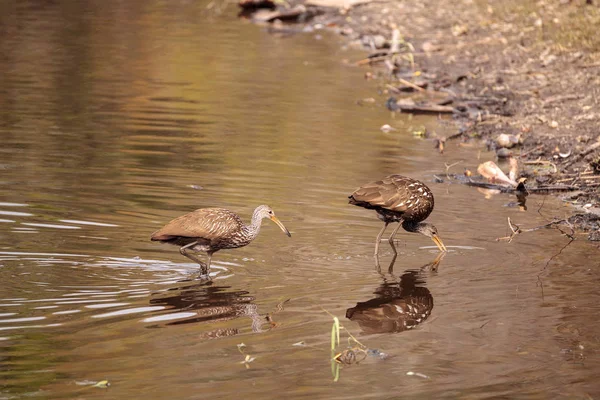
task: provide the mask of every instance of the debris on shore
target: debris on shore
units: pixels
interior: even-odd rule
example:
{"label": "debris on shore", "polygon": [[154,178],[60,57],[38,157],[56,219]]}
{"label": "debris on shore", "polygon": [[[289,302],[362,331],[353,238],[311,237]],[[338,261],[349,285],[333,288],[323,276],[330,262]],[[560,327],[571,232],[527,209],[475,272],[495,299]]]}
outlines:
{"label": "debris on shore", "polygon": [[[393,112],[417,114],[424,113],[436,115],[455,132],[445,137],[431,137],[440,155],[468,142],[484,143],[500,159],[518,161],[519,176],[503,181],[502,190],[517,191],[519,184],[530,193],[569,193],[568,201],[579,205],[582,212],[600,215],[600,38],[591,27],[600,25],[600,6],[591,2],[572,2],[528,1],[528,6],[484,4],[463,0],[454,5],[438,0],[429,3],[407,2],[382,2],[370,0],[240,0],[241,14],[254,21],[272,26],[296,26],[299,33],[327,29],[346,37],[345,45],[365,49],[369,54],[349,64],[366,70],[364,76],[377,82],[382,105]],[[483,181],[469,178],[470,185],[494,185],[482,174]],[[505,180],[489,165],[482,171]]]}

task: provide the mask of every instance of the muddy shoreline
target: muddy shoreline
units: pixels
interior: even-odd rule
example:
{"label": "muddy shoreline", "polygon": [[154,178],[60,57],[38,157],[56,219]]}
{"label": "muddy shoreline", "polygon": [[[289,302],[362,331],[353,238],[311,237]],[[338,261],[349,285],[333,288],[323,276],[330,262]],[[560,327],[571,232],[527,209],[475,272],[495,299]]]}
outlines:
{"label": "muddy shoreline", "polygon": [[[441,136],[433,132],[424,132],[423,137],[433,141],[438,152],[451,152],[459,143],[474,142],[496,153],[496,161],[514,158],[519,169],[513,172],[529,191],[552,193],[573,205],[581,215],[577,229],[590,232],[589,240],[599,240],[600,200],[600,38],[586,25],[600,22],[600,7],[591,1],[505,4],[498,10],[496,5],[465,0],[454,5],[436,0],[425,3],[415,2],[352,0],[315,0],[273,3],[269,0],[241,0],[241,15],[257,23],[266,24],[272,33],[309,32],[327,28],[345,37],[347,45],[365,49],[365,58],[354,62],[357,67],[365,70],[364,78],[376,80],[377,90],[386,98],[385,106],[393,112],[426,113],[438,114],[451,124],[451,133]],[[517,191],[523,189],[479,176],[475,171],[466,171],[468,181],[497,185],[500,191]]]}

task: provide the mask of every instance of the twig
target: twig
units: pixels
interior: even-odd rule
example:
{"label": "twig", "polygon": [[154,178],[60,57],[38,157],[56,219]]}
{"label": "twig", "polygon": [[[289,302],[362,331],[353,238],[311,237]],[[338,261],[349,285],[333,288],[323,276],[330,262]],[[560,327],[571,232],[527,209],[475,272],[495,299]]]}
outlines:
{"label": "twig", "polygon": [[399,52],[399,48],[401,43],[400,35],[400,31],[398,29],[394,29],[392,33],[392,36],[390,48],[390,54],[394,54]]}
{"label": "twig", "polygon": [[543,101],[544,107],[553,103],[560,102],[567,100],[578,100],[584,97],[581,95],[571,94],[567,94],[569,95],[562,95],[552,96]]}
{"label": "twig", "polygon": [[560,255],[575,239],[573,236],[569,236],[567,235],[570,239],[568,243],[560,249],[558,253],[551,256],[548,260],[545,265],[537,276],[537,282],[539,285],[541,289],[542,293],[542,300],[544,300],[544,290],[543,281],[541,280],[541,276],[546,272],[550,262]]}
{"label": "twig", "polygon": [[402,78],[398,78],[399,82],[416,90],[421,92],[425,92],[426,90],[419,86],[414,84],[413,83]]}
{"label": "twig", "polygon": [[546,199],[546,197],[544,197],[543,196],[542,201],[537,211],[537,212],[542,218],[546,218],[541,214],[541,209],[542,209],[545,203]]}
{"label": "twig", "polygon": [[390,84],[386,84],[386,87],[394,93],[398,94],[402,92],[397,88],[394,86]]}
{"label": "twig", "polygon": [[550,161],[549,161],[538,159],[539,160],[529,161],[525,161],[524,164],[529,165],[535,165],[539,164],[544,165],[548,165],[552,166],[554,170],[553,173],[557,173],[559,171],[558,170],[555,164]]}
{"label": "twig", "polygon": [[561,179],[556,181],[556,183],[561,183],[571,181],[571,185],[577,178],[570,177],[572,178]]}
{"label": "twig", "polygon": [[544,146],[545,145],[540,145],[524,153],[522,153],[521,152],[520,157],[524,157],[528,155],[533,152],[543,148]]}
{"label": "twig", "polygon": [[[570,240],[575,240],[574,233],[574,229],[572,225],[568,219],[563,219],[555,221],[539,226],[532,228],[526,229],[522,229],[517,225],[512,223],[509,216],[508,221],[509,227],[512,233],[508,236],[497,238],[496,241],[507,241],[508,243],[512,242],[513,238],[519,234],[536,231],[542,229],[554,227],[560,231],[563,235],[567,236]],[[563,223],[567,225],[571,231],[571,233],[567,233],[560,229],[558,226]]]}
{"label": "twig", "polygon": [[450,178],[448,174],[449,169],[454,166],[462,162],[462,160],[449,165],[446,163],[445,162],[446,172],[446,176],[449,180]]}
{"label": "twig", "polygon": [[509,243],[511,243],[514,237],[522,232],[522,230],[515,223],[514,227],[511,220],[509,216],[508,219],[508,224],[511,231],[512,232],[510,236],[503,237],[501,238],[497,238],[496,241],[505,240]]}
{"label": "twig", "polygon": [[459,137],[463,135],[464,133],[464,131],[460,131],[458,132],[453,134],[447,137],[446,140],[451,140]]}
{"label": "twig", "polygon": [[573,164],[594,151],[598,148],[600,147],[600,136],[596,138],[596,142],[580,153],[572,158],[572,159],[564,164],[564,167],[567,168]]}
{"label": "twig", "polygon": [[373,63],[380,62],[387,60],[389,56],[387,55],[383,55],[385,56],[379,56],[370,58],[368,57],[364,59],[357,61],[356,64],[357,65],[359,66]]}

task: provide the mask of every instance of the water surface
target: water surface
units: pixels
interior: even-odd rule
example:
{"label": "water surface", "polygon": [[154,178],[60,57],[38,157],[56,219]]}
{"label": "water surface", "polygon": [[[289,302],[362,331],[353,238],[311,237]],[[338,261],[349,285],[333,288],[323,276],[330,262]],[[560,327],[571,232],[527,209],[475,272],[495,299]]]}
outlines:
{"label": "water surface", "polygon": [[[442,134],[446,128],[434,119],[393,117],[382,107],[385,96],[361,106],[356,101],[376,95],[375,83],[360,80],[364,71],[350,65],[364,54],[344,49],[338,39],[320,31],[290,36],[268,34],[264,29],[236,19],[233,6],[221,14],[206,10],[208,2],[14,2],[1,6],[0,153],[0,398],[93,398],[169,398],[276,398],[284,395],[293,398],[589,398],[599,395],[598,251],[579,235],[573,243],[554,229],[522,235],[509,244],[494,239],[507,234],[507,217],[528,228],[571,212],[552,198],[529,196],[527,211],[520,210],[509,195],[484,196],[473,188],[435,182],[450,164],[461,161],[453,170],[476,169],[478,150],[450,145],[445,155],[436,154],[431,143],[411,136],[411,127],[425,126]],[[437,200],[431,217],[451,251],[432,269],[438,252],[429,238],[406,233],[398,235],[400,253],[390,274],[391,249],[383,242],[380,272],[375,267],[371,251],[381,224],[373,212],[348,205],[346,198],[357,186],[392,173],[408,174],[429,184]],[[195,280],[198,268],[173,247],[150,242],[150,234],[174,217],[203,206],[230,207],[248,221],[254,207],[268,203],[292,233],[289,239],[268,220],[251,246],[214,254],[212,285]],[[332,381],[330,347],[331,315],[339,317],[343,326],[362,343],[387,355],[385,359],[369,356],[358,365],[342,366],[338,382]],[[422,307],[424,317],[405,328],[397,312],[408,305]],[[377,129],[386,122],[401,129],[386,135]],[[106,378],[111,383],[107,390],[90,386]],[[342,350],[348,335],[342,330]]]}

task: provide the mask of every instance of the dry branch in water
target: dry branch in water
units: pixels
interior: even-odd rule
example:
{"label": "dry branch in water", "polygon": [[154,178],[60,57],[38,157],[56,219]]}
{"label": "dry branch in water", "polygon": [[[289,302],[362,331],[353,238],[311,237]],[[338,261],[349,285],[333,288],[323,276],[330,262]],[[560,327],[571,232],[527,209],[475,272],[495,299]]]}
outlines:
{"label": "dry branch in water", "polygon": [[[510,217],[508,217],[508,225],[512,233],[508,236],[502,237],[497,238],[496,241],[506,241],[509,243],[511,243],[514,237],[520,234],[534,231],[547,228],[554,228],[558,229],[561,233],[569,238],[569,239],[574,240],[574,235],[573,237],[575,231],[569,219],[563,219],[551,222],[537,227],[526,229],[522,229],[511,221]],[[565,224],[570,229],[570,233],[563,231],[558,225]]]}

